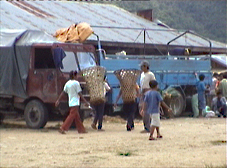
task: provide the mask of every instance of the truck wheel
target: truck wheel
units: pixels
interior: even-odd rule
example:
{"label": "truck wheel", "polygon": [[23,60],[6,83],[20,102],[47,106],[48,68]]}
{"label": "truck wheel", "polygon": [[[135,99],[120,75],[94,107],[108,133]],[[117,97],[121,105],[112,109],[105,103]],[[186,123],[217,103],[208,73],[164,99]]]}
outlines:
{"label": "truck wheel", "polygon": [[29,128],[37,129],[42,128],[45,126],[48,120],[48,111],[46,107],[41,101],[37,100],[32,100],[26,105],[24,113],[26,123]]}
{"label": "truck wheel", "polygon": [[0,125],[1,125],[5,117],[5,115],[1,113],[0,114]]}
{"label": "truck wheel", "polygon": [[180,116],[183,111],[184,107],[184,99],[182,95],[179,91],[175,90],[173,91],[177,93],[173,94],[175,95],[171,97],[170,104],[169,104],[173,111],[173,113],[175,117]]}

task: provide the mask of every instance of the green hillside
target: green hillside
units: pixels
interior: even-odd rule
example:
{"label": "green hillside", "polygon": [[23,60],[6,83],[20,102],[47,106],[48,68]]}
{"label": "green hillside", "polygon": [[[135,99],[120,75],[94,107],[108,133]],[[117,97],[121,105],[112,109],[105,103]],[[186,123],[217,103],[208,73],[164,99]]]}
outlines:
{"label": "green hillside", "polygon": [[227,6],[227,0],[153,0],[151,1],[137,1],[103,2],[108,3],[116,5],[130,11],[136,12],[134,11],[140,10],[153,9],[153,18],[158,19],[165,23],[169,26],[173,28],[185,30],[192,30],[205,37],[218,41],[222,42],[227,43],[227,12],[226,14]]}

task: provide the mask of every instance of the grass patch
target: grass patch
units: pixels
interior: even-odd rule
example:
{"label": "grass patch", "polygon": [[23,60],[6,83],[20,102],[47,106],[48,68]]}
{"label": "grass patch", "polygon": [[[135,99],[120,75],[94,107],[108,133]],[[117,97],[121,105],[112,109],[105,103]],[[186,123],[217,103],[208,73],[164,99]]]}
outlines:
{"label": "grass patch", "polygon": [[219,145],[226,144],[226,140],[217,140],[216,141],[212,141],[210,142],[214,145]]}
{"label": "grass patch", "polygon": [[119,155],[122,156],[131,156],[133,154],[130,152],[119,152]]}

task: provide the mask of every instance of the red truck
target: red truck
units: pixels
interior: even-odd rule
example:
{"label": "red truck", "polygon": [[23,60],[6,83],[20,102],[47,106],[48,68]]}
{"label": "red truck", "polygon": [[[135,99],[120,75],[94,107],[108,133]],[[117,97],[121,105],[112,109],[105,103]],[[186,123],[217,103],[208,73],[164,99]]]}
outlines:
{"label": "red truck", "polygon": [[[1,48],[0,57],[0,113],[1,121],[3,120],[5,114],[14,113],[23,113],[27,126],[35,129],[45,127],[51,113],[65,114],[68,110],[67,97],[62,101],[58,107],[55,107],[55,102],[62,90],[64,85],[69,78],[69,72],[72,70],[81,70],[81,69],[96,65],[97,59],[94,46],[89,44],[65,43],[59,43],[52,37],[41,31],[35,30],[1,30],[1,37],[0,50]],[[83,119],[83,111],[88,110],[82,103],[81,108],[81,116]],[[89,98],[88,92],[83,88],[83,94],[88,100]],[[86,84],[83,82],[82,77],[78,77],[82,87]]]}

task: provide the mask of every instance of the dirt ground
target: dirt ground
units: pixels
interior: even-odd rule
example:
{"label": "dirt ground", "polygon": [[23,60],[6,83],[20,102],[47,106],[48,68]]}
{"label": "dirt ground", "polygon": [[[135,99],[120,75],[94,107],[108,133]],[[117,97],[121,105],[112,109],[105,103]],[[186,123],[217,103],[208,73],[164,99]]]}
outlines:
{"label": "dirt ground", "polygon": [[84,124],[88,131],[88,134],[78,134],[75,129],[71,129],[64,135],[58,133],[57,128],[61,123],[60,121],[48,122],[44,129],[34,130],[26,128],[25,121],[5,120],[0,129],[0,146],[1,150],[0,167],[38,167],[42,168],[71,167],[118,167],[162,167],[166,168],[171,167],[200,167],[213,168],[219,167],[223,168],[226,167],[226,119],[222,118],[205,118],[201,119],[189,118],[178,118],[165,120],[161,120],[161,132],[164,138],[156,141],[148,141],[149,134],[140,132],[143,128],[142,120],[136,120],[135,125],[135,131],[127,132],[125,126],[125,120],[114,117],[106,117],[103,126],[106,132],[99,132],[90,128],[91,118],[84,121]]}

